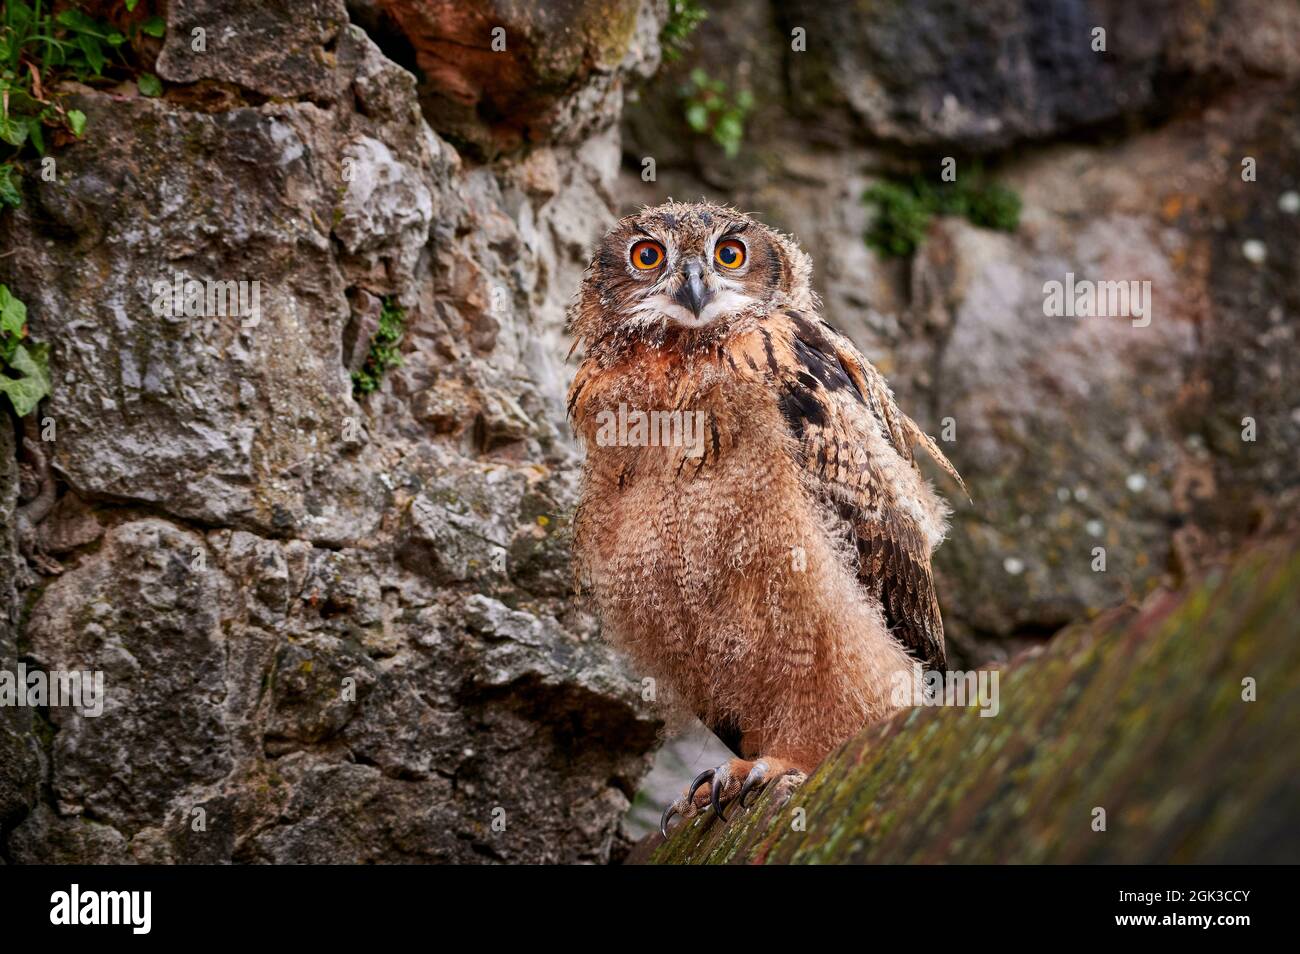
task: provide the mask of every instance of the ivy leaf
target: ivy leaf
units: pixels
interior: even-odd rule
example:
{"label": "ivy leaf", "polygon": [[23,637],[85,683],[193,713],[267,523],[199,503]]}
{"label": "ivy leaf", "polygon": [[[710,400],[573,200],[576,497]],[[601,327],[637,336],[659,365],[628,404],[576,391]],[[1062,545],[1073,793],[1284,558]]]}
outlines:
{"label": "ivy leaf", "polygon": [[24,302],[12,295],[7,286],[0,284],[0,333],[21,337],[27,320],[27,310]]}
{"label": "ivy leaf", "polygon": [[689,104],[686,113],[686,118],[689,125],[692,129],[698,132],[704,131],[707,127],[709,122],[708,112],[706,107],[701,103],[695,102]]}
{"label": "ivy leaf", "polygon": [[738,115],[732,111],[723,115],[719,120],[714,130],[714,135],[717,140],[724,148],[728,156],[734,156],[736,151],[743,136],[743,125]]}
{"label": "ivy leaf", "polygon": [[127,12],[133,12],[135,8],[138,4],[139,0],[125,0],[125,4]]}
{"label": "ivy leaf", "polygon": [[81,110],[72,109],[67,112],[66,116],[69,128],[76,137],[80,138],[85,128],[86,122],[86,116]]}
{"label": "ivy leaf", "polygon": [[12,119],[7,115],[0,115],[0,139],[13,146],[21,146],[27,140],[28,132],[26,124]]}
{"label": "ivy leaf", "polygon": [[165,21],[161,16],[155,15],[145,20],[141,26],[141,30],[146,34],[155,37],[162,37],[165,32]]}
{"label": "ivy leaf", "polygon": [[98,32],[99,26],[93,18],[78,9],[66,9],[58,14],[56,18],[57,24],[71,30],[80,31]]}
{"label": "ivy leaf", "polygon": [[39,117],[30,117],[26,120],[30,140],[40,155],[44,155],[45,149],[43,137],[42,124]]}
{"label": "ivy leaf", "polygon": [[162,85],[160,79],[155,75],[151,73],[142,73],[137,80],[137,85],[141,94],[147,97],[157,97],[162,95]]}
{"label": "ivy leaf", "polygon": [[48,369],[48,345],[18,345],[8,363],[7,372],[0,372],[0,393],[7,394],[17,415],[23,417],[32,412],[43,398],[51,393],[51,384]]}
{"label": "ivy leaf", "polygon": [[87,62],[96,75],[101,74],[106,61],[97,39],[87,35],[83,35],[78,38],[78,44],[85,55]]}
{"label": "ivy leaf", "polygon": [[18,208],[21,204],[21,193],[16,182],[14,181],[15,167],[9,163],[2,163],[0,167],[0,206],[7,205]]}

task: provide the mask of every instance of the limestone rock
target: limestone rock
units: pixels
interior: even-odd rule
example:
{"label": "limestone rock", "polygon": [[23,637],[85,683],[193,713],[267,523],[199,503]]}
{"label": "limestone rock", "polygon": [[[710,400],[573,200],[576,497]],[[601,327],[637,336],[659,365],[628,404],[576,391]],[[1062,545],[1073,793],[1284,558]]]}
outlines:
{"label": "limestone rock", "polygon": [[[15,674],[19,655],[18,642],[21,605],[18,586],[22,570],[22,560],[17,549],[15,511],[18,505],[18,466],[15,458],[14,435],[8,427],[0,426],[0,670]],[[40,749],[35,736],[35,713],[31,708],[4,706],[0,710],[0,830],[11,826],[27,814],[37,801],[39,785],[43,770]]]}
{"label": "limestone rock", "polygon": [[1050,138],[1129,119],[1167,115],[1196,96],[1222,89],[1248,73],[1293,78],[1300,74],[1300,29],[1292,4],[1246,0],[1210,5],[1183,4],[1174,0],[1137,5],[1120,0],[1000,0],[975,6],[956,0],[839,5],[800,1],[779,4],[780,21],[787,31],[801,26],[808,35],[808,53],[789,53],[790,87],[801,111],[847,110],[861,135],[921,148],[950,147],[969,153],[1005,147],[1021,140]]}
{"label": "limestone rock", "polygon": [[231,0],[197,0],[167,7],[167,29],[157,65],[158,75],[169,82],[190,83],[200,80],[215,80],[240,86],[264,96],[332,100],[340,90],[340,76],[335,67],[338,42],[349,21],[343,0],[271,0],[254,4]]}

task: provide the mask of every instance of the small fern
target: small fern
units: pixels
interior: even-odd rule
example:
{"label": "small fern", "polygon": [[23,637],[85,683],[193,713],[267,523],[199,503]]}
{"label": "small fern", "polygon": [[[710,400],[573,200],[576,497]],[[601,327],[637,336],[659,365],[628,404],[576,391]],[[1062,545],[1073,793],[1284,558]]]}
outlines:
{"label": "small fern", "polygon": [[669,15],[660,33],[660,39],[664,62],[676,62],[690,48],[690,37],[702,22],[708,18],[708,13],[697,4],[696,0],[669,0]]}

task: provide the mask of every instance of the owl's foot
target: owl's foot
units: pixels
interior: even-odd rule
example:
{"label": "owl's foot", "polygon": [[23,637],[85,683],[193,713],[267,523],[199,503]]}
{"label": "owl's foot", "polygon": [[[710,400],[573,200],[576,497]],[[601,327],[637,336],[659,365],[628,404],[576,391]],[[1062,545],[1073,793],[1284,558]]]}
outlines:
{"label": "owl's foot", "polygon": [[668,824],[674,814],[690,819],[711,806],[719,819],[725,822],[724,807],[734,801],[744,808],[749,797],[758,793],[771,781],[777,781],[783,802],[807,776],[801,769],[783,760],[770,757],[762,757],[752,761],[734,758],[713,769],[706,770],[694,779],[682,797],[667,807],[662,815],[660,830],[664,838],[668,838]]}

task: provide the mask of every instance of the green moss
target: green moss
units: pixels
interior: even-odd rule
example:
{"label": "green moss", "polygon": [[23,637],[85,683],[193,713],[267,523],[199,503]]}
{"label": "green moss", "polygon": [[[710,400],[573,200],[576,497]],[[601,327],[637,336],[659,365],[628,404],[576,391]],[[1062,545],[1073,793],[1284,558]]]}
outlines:
{"label": "green moss", "polygon": [[963,216],[977,226],[1000,231],[1015,231],[1019,224],[1021,201],[1017,194],[1004,186],[986,179],[978,168],[953,182],[934,184],[919,175],[906,180],[887,180],[873,184],[863,193],[863,201],[875,209],[875,216],[864,237],[868,246],[885,256],[898,257],[911,255],[922,243],[934,214]]}

